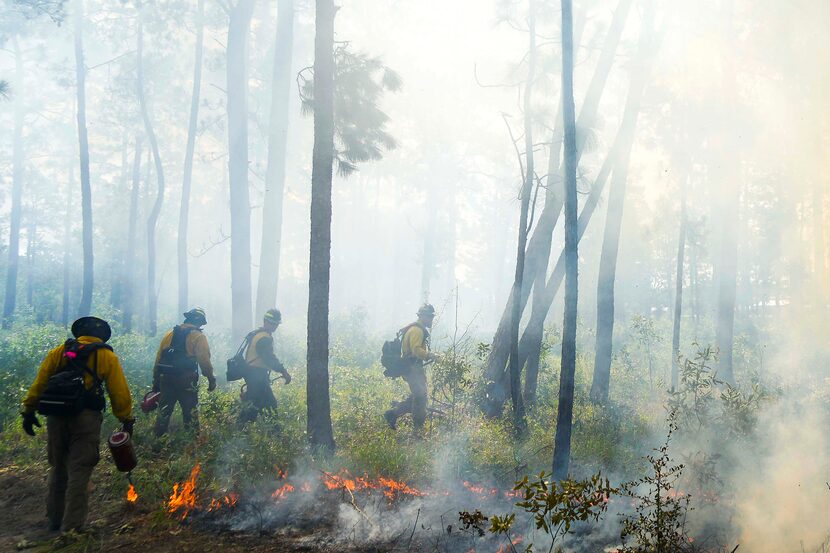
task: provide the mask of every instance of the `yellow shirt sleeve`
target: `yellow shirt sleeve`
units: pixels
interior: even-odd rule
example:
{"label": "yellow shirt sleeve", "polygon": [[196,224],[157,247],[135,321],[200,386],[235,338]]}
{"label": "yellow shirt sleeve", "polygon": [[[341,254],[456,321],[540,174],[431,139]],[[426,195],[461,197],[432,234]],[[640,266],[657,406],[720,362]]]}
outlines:
{"label": "yellow shirt sleeve", "polygon": [[98,366],[97,371],[99,376],[105,383],[110,400],[113,414],[121,421],[132,420],[132,399],[122,366],[117,356],[112,352],[108,350],[100,350],[97,352],[98,358]]}
{"label": "yellow shirt sleeve", "polygon": [[210,378],[214,376],[214,369],[211,362],[211,357],[209,345],[206,336],[200,332],[192,332],[188,337],[188,349],[196,359],[203,375]]}
{"label": "yellow shirt sleeve", "polygon": [[39,368],[35,379],[23,401],[23,412],[30,413],[36,410],[38,401],[44,390],[50,377],[54,374],[60,363],[64,349],[63,345],[51,350],[44,358]]}
{"label": "yellow shirt sleeve", "polygon": [[425,340],[424,331],[419,326],[415,325],[407,330],[404,340],[405,344],[403,349],[405,353],[410,353],[415,357],[421,360],[427,360],[429,357],[429,353],[425,347]]}

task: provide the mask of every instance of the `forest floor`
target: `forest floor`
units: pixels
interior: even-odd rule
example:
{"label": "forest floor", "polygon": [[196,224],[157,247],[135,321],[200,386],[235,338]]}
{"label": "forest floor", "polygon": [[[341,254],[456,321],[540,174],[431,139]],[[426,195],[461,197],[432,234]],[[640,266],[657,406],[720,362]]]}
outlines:
{"label": "forest floor", "polygon": [[46,470],[42,468],[27,468],[12,465],[0,467],[0,552],[22,551],[34,553],[51,552],[69,553],[103,551],[168,553],[185,552],[262,553],[266,552],[351,553],[372,553],[392,549],[375,546],[352,546],[328,540],[321,529],[292,529],[264,535],[239,534],[192,527],[168,518],[158,510],[141,504],[131,505],[122,500],[108,498],[93,487],[90,495],[89,532],[77,537],[69,538],[48,530],[45,516]]}

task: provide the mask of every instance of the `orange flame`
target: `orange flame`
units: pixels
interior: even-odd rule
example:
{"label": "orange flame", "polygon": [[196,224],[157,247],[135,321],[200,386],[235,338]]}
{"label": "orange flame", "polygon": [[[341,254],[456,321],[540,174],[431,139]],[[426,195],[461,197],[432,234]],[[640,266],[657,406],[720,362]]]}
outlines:
{"label": "orange flame", "polygon": [[271,497],[274,499],[280,499],[290,493],[294,492],[295,488],[293,485],[287,483],[274,491]]}
{"label": "orange flame", "polygon": [[127,501],[131,503],[135,503],[138,499],[138,495],[133,485],[134,484],[130,484],[127,493],[126,497]]}
{"label": "orange flame", "polygon": [[238,501],[238,497],[236,493],[231,493],[221,498],[217,499],[212,499],[208,508],[209,512],[217,510],[225,507],[234,508]]}
{"label": "orange flame", "polygon": [[517,545],[521,544],[524,540],[523,536],[519,536],[510,541],[510,545],[506,544],[501,545],[496,553],[507,553]]}
{"label": "orange flame", "polygon": [[170,497],[168,505],[168,510],[171,514],[183,509],[182,518],[183,521],[190,511],[196,508],[196,498],[195,491],[196,481],[201,468],[198,462],[193,468],[187,481],[182,484],[176,483],[173,488],[173,492]]}
{"label": "orange flame", "polygon": [[327,489],[331,490],[338,489],[343,489],[353,492],[363,490],[376,490],[382,492],[384,496],[391,501],[402,495],[415,496],[423,496],[427,494],[404,483],[390,478],[378,477],[377,481],[372,481],[365,477],[352,477],[346,470],[342,470],[337,474],[333,474],[328,472],[324,472],[324,478],[323,482]]}

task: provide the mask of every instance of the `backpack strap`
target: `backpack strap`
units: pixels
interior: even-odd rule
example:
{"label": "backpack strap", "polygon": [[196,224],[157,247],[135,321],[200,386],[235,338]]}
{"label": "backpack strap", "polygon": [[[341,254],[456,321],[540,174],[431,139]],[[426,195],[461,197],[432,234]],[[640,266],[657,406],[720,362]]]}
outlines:
{"label": "backpack strap", "polygon": [[[89,374],[92,378],[95,386],[100,388],[102,381],[97,372],[97,352],[102,349],[106,349],[113,351],[111,346],[102,342],[92,342],[88,344],[82,344],[74,339],[68,339],[64,345],[64,356],[67,360],[66,367],[62,370],[68,370],[70,369]],[[92,368],[88,367],[87,362],[90,355],[94,356]]]}

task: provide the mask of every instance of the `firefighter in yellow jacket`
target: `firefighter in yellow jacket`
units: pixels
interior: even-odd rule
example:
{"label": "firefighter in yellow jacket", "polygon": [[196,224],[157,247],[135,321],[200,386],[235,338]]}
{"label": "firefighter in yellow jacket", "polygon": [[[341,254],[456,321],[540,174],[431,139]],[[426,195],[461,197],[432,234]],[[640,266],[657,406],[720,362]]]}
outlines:
{"label": "firefighter in yellow jacket", "polygon": [[416,436],[421,436],[426,418],[428,396],[425,364],[439,359],[438,355],[429,351],[429,330],[434,322],[435,310],[431,304],[424,304],[417,312],[417,321],[403,328],[401,353],[403,358],[409,361],[409,370],[401,375],[407,383],[410,389],[410,395],[402,401],[396,403],[394,407],[383,414],[391,429],[396,429],[398,417],[411,412],[413,421],[413,431]]}
{"label": "firefighter in yellow jacket", "polygon": [[155,435],[160,436],[167,432],[170,419],[177,403],[181,406],[183,423],[186,427],[198,430],[198,368],[208,380],[208,390],[213,391],[216,387],[216,381],[210,357],[210,351],[207,339],[200,328],[207,323],[205,311],[199,308],[194,308],[184,314],[184,323],[176,326],[163,337],[156,358],[153,376],[153,392],[161,392],[159,410],[154,429]]}
{"label": "firefighter in yellow jacket", "polygon": [[251,332],[246,339],[247,343],[245,358],[247,366],[245,377],[245,387],[242,397],[243,405],[240,414],[240,422],[244,423],[255,420],[260,412],[267,410],[274,410],[277,406],[277,401],[271,388],[270,375],[272,371],[280,374],[284,379],[286,384],[291,383],[291,377],[274,353],[273,334],[281,323],[281,312],[277,309],[270,309],[264,314],[262,327]]}
{"label": "firefighter in yellow jacket", "polygon": [[113,413],[123,423],[123,431],[132,434],[134,420],[132,414],[132,399],[119,359],[105,342],[111,337],[111,330],[107,322],[95,317],[82,317],[72,324],[71,331],[75,338],[50,351],[42,361],[35,380],[23,401],[23,430],[31,436],[35,435],[34,427],[42,426],[36,415],[36,410],[47,416],[48,460],[50,465],[47,513],[50,530],[82,531],[86,523],[88,508],[88,484],[93,470],[99,460],[99,441],[105,403],[103,391],[105,385]]}

